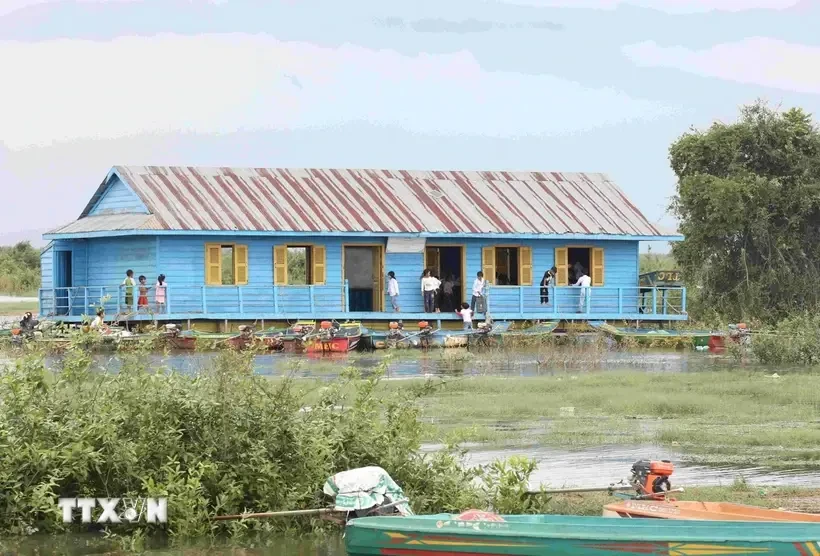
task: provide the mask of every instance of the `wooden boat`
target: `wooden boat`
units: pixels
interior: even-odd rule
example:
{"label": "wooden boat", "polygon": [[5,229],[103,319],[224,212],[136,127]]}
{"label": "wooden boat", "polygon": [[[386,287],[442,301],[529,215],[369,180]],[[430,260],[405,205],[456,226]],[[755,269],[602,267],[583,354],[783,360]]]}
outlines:
{"label": "wooden boat", "polygon": [[320,324],[320,329],[305,339],[305,351],[309,353],[344,353],[352,351],[357,348],[365,330],[359,322],[349,322],[336,326],[329,321],[322,321]]}
{"label": "wooden boat", "polygon": [[602,321],[589,321],[588,324],[593,328],[619,341],[629,339],[644,345],[651,345],[666,341],[677,339],[684,343],[688,343],[695,347],[719,349],[725,346],[724,338],[726,334],[722,332],[702,330],[667,330],[648,328],[617,327]]}
{"label": "wooden boat", "polygon": [[270,344],[275,350],[291,353],[296,353],[304,351],[305,347],[305,339],[315,331],[316,327],[316,321],[312,320],[305,320],[303,321],[298,321],[293,325],[281,332],[276,332],[268,334],[263,334],[263,341]]}
{"label": "wooden boat", "polygon": [[472,330],[447,330],[435,329],[426,321],[420,321],[417,330],[408,330],[400,327],[399,323],[390,323],[390,327],[387,332],[377,331],[370,331],[369,335],[374,349],[398,348],[463,348],[471,345],[489,343],[501,341],[512,324],[508,322],[494,322],[490,328],[483,327],[483,322],[474,323],[477,327]]}
{"label": "wooden boat", "polygon": [[604,505],[603,516],[619,518],[652,518],[678,520],[748,521],[779,521],[820,523],[820,514],[812,514],[779,510],[773,510],[743,505],[719,502],[679,501],[662,500],[626,500]]}
{"label": "wooden boat", "polygon": [[218,333],[209,333],[199,332],[195,330],[180,330],[168,329],[159,334],[159,341],[163,343],[169,348],[175,350],[191,350],[214,346],[221,342],[231,339],[236,334]]}
{"label": "wooden boat", "polygon": [[545,515],[523,516],[499,516],[501,520],[473,521],[449,513],[427,516],[365,517],[353,519],[347,525],[345,536],[346,552],[350,556],[380,555],[384,556],[507,555],[527,556],[556,555],[590,556],[603,555],[653,555],[696,556],[765,554],[771,556],[815,556],[820,554],[820,524],[780,522],[767,523],[765,527],[752,522],[682,521],[667,521],[662,527],[652,520],[616,520],[600,517],[553,516]]}

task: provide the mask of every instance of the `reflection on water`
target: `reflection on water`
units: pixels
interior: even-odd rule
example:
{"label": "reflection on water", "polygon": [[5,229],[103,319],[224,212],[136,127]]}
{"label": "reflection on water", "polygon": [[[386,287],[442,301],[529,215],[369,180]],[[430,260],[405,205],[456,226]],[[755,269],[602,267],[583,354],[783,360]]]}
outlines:
{"label": "reflection on water", "polygon": [[[140,553],[155,556],[313,556],[345,556],[344,544],[339,536],[334,535],[321,538],[310,538],[300,539],[273,537],[247,544],[247,548],[239,544],[235,545],[229,543],[223,548],[203,548],[195,546],[187,546],[176,549],[148,549]],[[135,553],[128,550],[118,550],[118,545],[103,540],[99,534],[72,534],[57,536],[35,535],[18,542],[0,540],[0,554],[81,556],[90,554],[123,555]]]}
{"label": "reflection on water", "polygon": [[[312,377],[332,379],[338,376],[345,368],[354,367],[365,373],[386,363],[386,377],[391,378],[409,378],[442,375],[513,375],[524,376],[545,375],[570,369],[599,371],[614,370],[638,370],[648,372],[692,372],[722,369],[736,364],[731,359],[706,353],[683,351],[618,352],[588,353],[581,350],[563,350],[559,348],[546,352],[531,348],[512,351],[451,349],[425,352],[418,350],[379,351],[371,353],[332,354],[328,355],[266,354],[255,356],[255,373],[266,376],[281,376]],[[167,355],[151,354],[147,362],[151,367],[162,366],[178,372],[194,373],[207,369],[218,353],[185,352]],[[98,364],[113,373],[119,369],[121,361],[118,355],[100,354],[95,356]],[[48,360],[49,365],[57,365],[59,360],[56,356]]]}

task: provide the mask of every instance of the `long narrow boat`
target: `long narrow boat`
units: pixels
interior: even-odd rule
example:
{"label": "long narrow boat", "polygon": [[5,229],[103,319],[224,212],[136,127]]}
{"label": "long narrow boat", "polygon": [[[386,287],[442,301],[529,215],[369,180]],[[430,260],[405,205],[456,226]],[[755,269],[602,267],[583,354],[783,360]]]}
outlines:
{"label": "long narrow boat", "polygon": [[320,325],[320,330],[314,333],[305,340],[305,351],[309,353],[343,353],[353,351],[357,348],[362,337],[365,331],[364,327],[358,322],[348,322],[335,327],[328,321],[323,321]]}
{"label": "long narrow boat", "polygon": [[677,520],[747,521],[779,521],[820,523],[820,514],[812,514],[779,510],[772,510],[751,506],[719,502],[679,501],[626,500],[608,504],[604,506],[603,516],[619,518],[651,518]]}
{"label": "long narrow boat", "polygon": [[703,330],[667,330],[648,328],[617,327],[602,321],[589,321],[588,324],[593,328],[619,341],[630,339],[644,345],[651,345],[662,342],[676,339],[685,343],[689,343],[694,347],[708,347],[716,349],[725,347],[725,339],[726,334],[722,332]]}
{"label": "long narrow boat", "polygon": [[523,556],[570,555],[577,556],[626,555],[700,556],[725,555],[814,556],[820,553],[820,524],[775,522],[763,526],[753,522],[669,521],[660,526],[653,520],[616,520],[600,517],[550,516],[501,516],[501,521],[468,521],[451,513],[430,516],[366,517],[351,520],[347,525],[345,541],[348,556],[379,555],[383,556],[508,555]]}
{"label": "long narrow boat", "polygon": [[[410,330],[398,327],[398,323],[391,323],[391,328],[387,331],[369,331],[372,346],[376,349],[399,348],[423,348],[427,347],[450,348],[461,348],[480,343],[494,343],[503,342],[507,334],[519,334],[525,331],[509,332],[511,323],[506,321],[494,322],[489,329],[483,328],[481,322],[474,323],[477,327],[472,330],[450,330],[434,329],[425,321],[420,321],[418,330]],[[537,333],[546,334],[552,331],[554,327],[549,332],[543,331]]]}
{"label": "long narrow boat", "polygon": [[269,334],[263,334],[263,341],[271,345],[275,349],[289,353],[299,353],[304,351],[306,338],[312,334],[316,328],[316,320],[301,320],[290,326],[282,332],[276,332]]}

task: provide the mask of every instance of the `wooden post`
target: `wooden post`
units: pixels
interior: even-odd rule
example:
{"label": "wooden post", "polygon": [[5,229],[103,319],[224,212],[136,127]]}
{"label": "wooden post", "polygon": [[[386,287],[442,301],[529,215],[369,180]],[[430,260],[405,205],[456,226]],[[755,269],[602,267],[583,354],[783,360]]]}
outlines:
{"label": "wooden post", "polygon": [[519,300],[518,298],[519,304],[519,313],[523,318],[524,308],[524,286],[519,286]]}
{"label": "wooden post", "polygon": [[243,292],[243,290],[241,286],[237,286],[238,295],[239,311],[240,314],[244,314]]}
{"label": "wooden post", "polygon": [[682,313],[686,314],[686,287],[682,287],[681,290],[682,300],[681,305],[681,309]]}
{"label": "wooden post", "polygon": [[310,311],[312,315],[315,311],[315,301],[314,288],[313,284],[308,286],[309,290],[309,299]]}
{"label": "wooden post", "polygon": [[653,287],[653,314],[657,314],[657,287]]}
{"label": "wooden post", "polygon": [[274,313],[278,315],[278,288],[275,284],[273,287],[273,301]]}
{"label": "wooden post", "polygon": [[201,288],[202,300],[202,309],[203,315],[206,315],[208,311],[207,306],[206,291],[206,287],[204,284]]}

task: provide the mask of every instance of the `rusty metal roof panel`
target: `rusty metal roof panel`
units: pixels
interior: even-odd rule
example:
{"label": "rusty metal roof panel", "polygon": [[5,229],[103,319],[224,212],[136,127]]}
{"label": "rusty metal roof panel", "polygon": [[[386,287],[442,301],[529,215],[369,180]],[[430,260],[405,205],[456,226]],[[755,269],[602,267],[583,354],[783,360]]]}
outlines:
{"label": "rusty metal roof panel", "polygon": [[48,232],[46,235],[81,233],[108,231],[141,230],[159,230],[163,229],[158,220],[154,215],[123,213],[121,214],[111,214],[96,216],[87,216]]}
{"label": "rusty metal roof panel", "polygon": [[133,189],[156,219],[151,225],[163,230],[327,232],[510,234],[581,234],[659,236],[663,233],[648,221],[617,185],[600,173],[419,171],[327,169],[164,167],[128,167],[115,167],[116,173]]}

